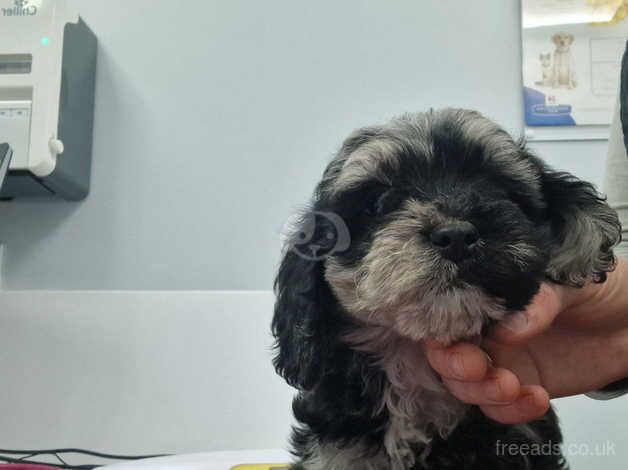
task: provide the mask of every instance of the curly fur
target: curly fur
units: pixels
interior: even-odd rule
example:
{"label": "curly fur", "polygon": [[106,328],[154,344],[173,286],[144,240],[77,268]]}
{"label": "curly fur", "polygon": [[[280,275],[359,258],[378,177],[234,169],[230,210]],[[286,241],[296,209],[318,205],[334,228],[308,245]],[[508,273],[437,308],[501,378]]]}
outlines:
{"label": "curly fur", "polygon": [[[276,342],[275,368],[298,392],[292,407],[298,423],[291,438],[298,461],[293,468],[309,470],[535,469],[546,470],[567,467],[561,455],[501,455],[495,444],[559,444],[562,438],[554,412],[526,426],[505,426],[485,418],[477,408],[460,403],[443,386],[424,358],[423,340],[436,338],[449,343],[482,334],[486,326],[526,307],[544,280],[576,286],[588,281],[604,282],[606,273],[614,268],[613,248],[621,238],[618,219],[593,186],[570,175],[552,170],[495,124],[475,111],[448,109],[402,116],[387,124],[356,130],[343,144],[337,156],[330,162],[315,192],[311,207],[288,245],[275,284],[277,297],[272,327]],[[429,237],[436,228],[449,224],[467,224],[475,228],[480,238],[469,247],[464,258],[451,260]],[[350,233],[350,242],[334,240],[333,233]],[[323,254],[312,258],[301,253]]]}

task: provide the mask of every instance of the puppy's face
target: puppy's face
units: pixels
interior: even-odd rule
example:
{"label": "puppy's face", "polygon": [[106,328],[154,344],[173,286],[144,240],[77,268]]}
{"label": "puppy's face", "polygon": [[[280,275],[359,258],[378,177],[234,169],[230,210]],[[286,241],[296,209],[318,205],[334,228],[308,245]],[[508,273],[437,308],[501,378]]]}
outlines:
{"label": "puppy's face", "polygon": [[556,33],[552,38],[552,40],[557,47],[557,50],[562,51],[562,52],[567,51],[574,40],[574,35],[567,33]]}
{"label": "puppy's face", "polygon": [[[476,112],[456,109],[445,110],[408,115],[387,124],[357,130],[344,143],[335,159],[329,164],[315,192],[312,205],[289,242],[275,282],[276,300],[272,328],[278,350],[274,362],[277,371],[291,384],[302,389],[311,389],[328,371],[337,371],[337,344],[365,340],[354,336],[380,331],[382,326],[414,340],[430,338],[451,341],[479,334],[486,324],[526,307],[544,280],[578,287],[588,281],[602,282],[614,265],[613,247],[620,239],[621,229],[616,215],[591,185],[565,173],[552,170],[496,125]],[[355,329],[355,321],[378,328]]]}
{"label": "puppy's face", "polygon": [[[577,284],[612,266],[612,253],[598,261],[600,250],[608,252],[617,237],[616,219],[604,212],[602,219],[609,224],[600,228],[584,221],[590,214],[581,213],[583,226],[574,220],[574,230],[590,230],[575,237],[593,237],[584,247],[561,247],[560,211],[549,207],[544,168],[504,131],[478,113],[458,110],[443,111],[408,116],[381,127],[360,130],[348,139],[338,157],[331,163],[319,188],[316,209],[336,214],[345,222],[352,238],[345,250],[331,250],[332,254],[324,260],[324,277],[344,310],[361,322],[387,326],[414,340],[429,338],[450,341],[479,334],[487,323],[524,308],[530,301],[547,275]],[[587,265],[564,270],[558,259],[565,250],[571,248],[570,253],[587,259]],[[590,254],[576,252],[591,249]]]}

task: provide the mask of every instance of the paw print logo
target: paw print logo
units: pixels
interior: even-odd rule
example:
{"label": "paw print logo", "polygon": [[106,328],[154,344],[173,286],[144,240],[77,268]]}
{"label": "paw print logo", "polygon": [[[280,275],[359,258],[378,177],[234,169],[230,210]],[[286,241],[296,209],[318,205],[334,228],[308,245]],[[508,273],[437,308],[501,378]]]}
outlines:
{"label": "paw print logo", "polygon": [[[282,245],[302,258],[307,260],[316,261],[323,260],[339,252],[346,251],[350,246],[350,233],[343,219],[337,214],[330,212],[311,211],[302,216],[297,220],[293,218],[286,222],[282,231]],[[284,234],[292,234],[287,236]]]}
{"label": "paw print logo", "polygon": [[19,8],[23,8],[28,5],[28,0],[15,0],[15,6]]}

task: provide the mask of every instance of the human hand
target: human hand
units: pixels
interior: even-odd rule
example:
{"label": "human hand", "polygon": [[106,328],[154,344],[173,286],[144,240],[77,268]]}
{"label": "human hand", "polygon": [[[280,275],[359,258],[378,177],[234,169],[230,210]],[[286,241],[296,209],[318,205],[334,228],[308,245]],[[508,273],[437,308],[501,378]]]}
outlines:
{"label": "human hand", "polygon": [[628,259],[619,259],[616,269],[603,284],[589,284],[579,289],[544,283],[530,306],[525,311],[512,315],[493,327],[480,346],[464,342],[448,346],[432,341],[426,343],[427,356],[431,365],[441,376],[445,385],[453,395],[462,401],[479,406],[488,417],[504,423],[521,423],[540,417],[548,410],[550,398],[586,393],[628,376]]}

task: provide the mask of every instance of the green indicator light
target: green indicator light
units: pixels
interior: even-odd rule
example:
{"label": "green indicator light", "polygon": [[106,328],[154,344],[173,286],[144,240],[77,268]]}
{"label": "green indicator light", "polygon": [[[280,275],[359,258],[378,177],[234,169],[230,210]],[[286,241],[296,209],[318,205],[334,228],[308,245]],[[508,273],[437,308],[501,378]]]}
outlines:
{"label": "green indicator light", "polygon": [[43,37],[41,40],[41,44],[44,46],[48,46],[50,42],[50,39],[47,37]]}

